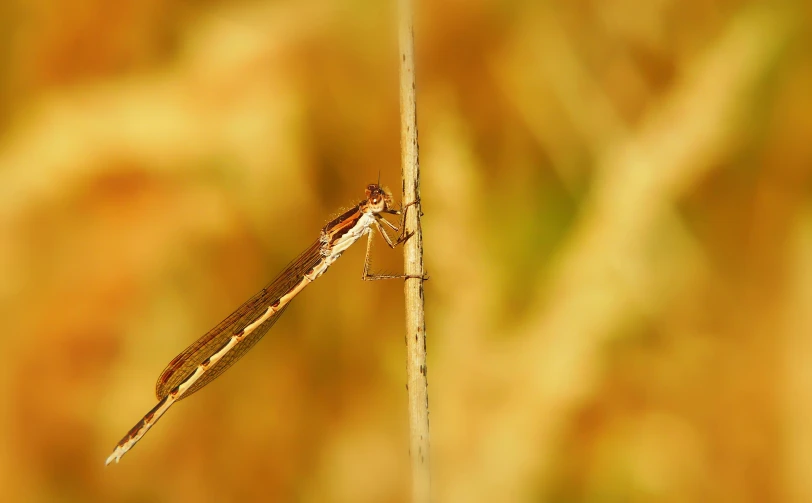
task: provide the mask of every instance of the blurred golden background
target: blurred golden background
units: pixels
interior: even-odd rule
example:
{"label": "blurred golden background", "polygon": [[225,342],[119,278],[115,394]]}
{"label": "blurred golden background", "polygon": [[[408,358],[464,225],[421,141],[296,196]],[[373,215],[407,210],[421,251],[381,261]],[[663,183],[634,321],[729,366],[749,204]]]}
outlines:
{"label": "blurred golden background", "polygon": [[[804,2],[626,0],[561,2],[473,0],[417,3],[415,30],[424,218],[433,487],[437,502],[812,502],[812,50],[810,5]],[[0,6],[0,308],[3,335],[0,371],[0,484],[5,502],[289,501],[316,502],[405,502],[409,489],[402,282],[362,282],[363,245],[357,246],[298,298],[261,344],[207,389],[176,405],[118,466],[103,467],[116,442],[155,404],[154,381],[170,359],[259,289],[314,239],[325,222],[362,198],[365,184],[380,178],[400,200],[396,29],[393,2],[359,1],[5,1]],[[399,272],[403,258],[377,241],[373,269]]]}

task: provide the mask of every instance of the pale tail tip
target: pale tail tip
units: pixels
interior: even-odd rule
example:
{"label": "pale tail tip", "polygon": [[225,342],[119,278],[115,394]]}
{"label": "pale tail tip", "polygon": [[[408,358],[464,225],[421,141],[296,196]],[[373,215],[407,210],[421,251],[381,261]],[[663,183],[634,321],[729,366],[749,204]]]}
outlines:
{"label": "pale tail tip", "polygon": [[118,452],[118,447],[106,460],[105,464],[106,466],[113,462],[114,460],[117,464],[119,461],[121,456]]}

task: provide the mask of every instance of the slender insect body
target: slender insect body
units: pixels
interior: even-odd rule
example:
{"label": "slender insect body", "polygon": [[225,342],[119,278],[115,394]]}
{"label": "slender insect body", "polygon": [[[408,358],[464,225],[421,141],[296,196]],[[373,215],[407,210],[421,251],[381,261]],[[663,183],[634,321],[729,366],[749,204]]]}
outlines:
{"label": "slender insect body", "polygon": [[[381,217],[381,213],[397,214],[401,212],[390,209],[391,196],[377,184],[370,184],[366,191],[367,198],[329,223],[322,229],[319,239],[286,267],[278,277],[219,324],[188,347],[171,361],[155,383],[159,403],[138,422],[118,444],[105,463],[116,462],[138,442],[169,408],[173,403],[194,393],[224,372],[254,345],[276,322],[292,300],[308,285],[323,274],[351,245],[370,232],[374,224],[389,245],[394,246],[380,226],[380,220],[396,231],[396,227]],[[364,271],[365,279],[369,261],[369,242]]]}

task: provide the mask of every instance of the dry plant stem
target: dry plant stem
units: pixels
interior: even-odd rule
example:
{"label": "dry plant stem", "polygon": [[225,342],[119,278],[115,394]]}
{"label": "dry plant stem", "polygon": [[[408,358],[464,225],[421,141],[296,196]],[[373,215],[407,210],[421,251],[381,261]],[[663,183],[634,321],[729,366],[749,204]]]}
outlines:
{"label": "dry plant stem", "polygon": [[419,195],[419,168],[416,112],[412,4],[410,0],[398,0],[400,71],[401,153],[402,157],[403,205],[414,204],[414,208],[406,208],[405,233],[415,233],[404,243],[404,273],[412,277],[405,280],[407,366],[407,383],[410,425],[410,451],[412,471],[412,502],[430,502],[430,489],[429,432],[425,325],[423,293],[423,250],[422,231],[420,223],[421,207]]}

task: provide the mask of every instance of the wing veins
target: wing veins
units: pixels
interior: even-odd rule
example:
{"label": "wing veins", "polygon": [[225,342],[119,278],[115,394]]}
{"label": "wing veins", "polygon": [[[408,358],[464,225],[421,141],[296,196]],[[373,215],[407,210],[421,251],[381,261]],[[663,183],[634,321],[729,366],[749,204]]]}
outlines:
{"label": "wing veins", "polygon": [[[224,345],[231,336],[237,334],[263,314],[267,308],[300,282],[305,273],[316,265],[322,259],[321,250],[322,244],[320,240],[314,243],[287,265],[277,277],[217,325],[190,345],[170,362],[156,381],[156,395],[159,400],[164,398],[174,388],[194,372],[199,365]],[[200,389],[220,375],[232,365],[259,341],[280,317],[289,304],[257,327],[204,373],[179,399],[187,397]]]}

